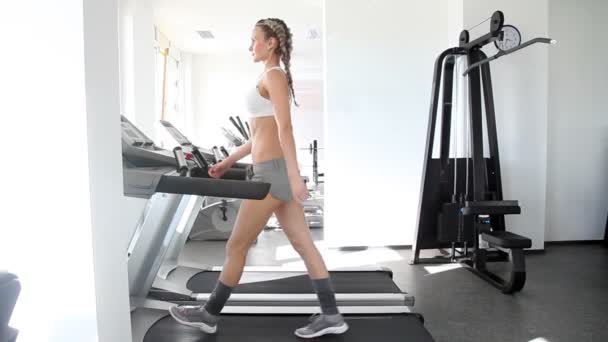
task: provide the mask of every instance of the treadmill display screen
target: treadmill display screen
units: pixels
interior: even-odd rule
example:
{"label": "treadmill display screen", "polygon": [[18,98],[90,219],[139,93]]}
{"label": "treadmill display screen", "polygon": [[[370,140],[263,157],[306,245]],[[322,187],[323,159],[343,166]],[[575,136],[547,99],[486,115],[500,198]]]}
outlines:
{"label": "treadmill display screen", "polygon": [[181,145],[191,145],[190,141],[179,131],[174,127],[172,126],[170,127],[166,127],[169,132],[177,142]]}
{"label": "treadmill display screen", "polygon": [[121,118],[121,128],[123,140],[128,144],[134,146],[144,146],[148,147],[154,145],[153,141],[151,140],[131,123],[130,121],[123,116]]}
{"label": "treadmill display screen", "polygon": [[124,130],[125,134],[126,134],[130,137],[134,139],[140,139],[141,137],[134,132],[128,128],[125,128]]}

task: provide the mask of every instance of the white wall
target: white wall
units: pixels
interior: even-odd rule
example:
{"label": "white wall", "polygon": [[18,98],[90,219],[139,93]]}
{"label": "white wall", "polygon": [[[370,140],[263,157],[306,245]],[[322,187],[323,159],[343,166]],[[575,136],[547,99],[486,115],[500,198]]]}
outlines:
{"label": "white wall", "polygon": [[464,29],[464,4],[464,0],[447,0],[448,12],[448,28],[447,32],[448,46],[450,47],[459,46],[459,36],[460,32]]}
{"label": "white wall", "polygon": [[[492,62],[491,66],[503,187],[503,199],[518,199],[522,210],[521,215],[506,216],[507,230],[532,238],[534,250],[544,248],[545,226],[545,201],[547,170],[546,160],[547,142],[548,54],[550,46],[544,45],[536,45]],[[514,25],[521,30],[523,42],[538,36],[548,37],[548,0],[531,1],[515,0],[507,2],[494,0],[464,0],[464,27],[472,27],[490,16],[495,10],[500,9],[505,14],[505,23]],[[477,37],[488,32],[490,23],[485,23],[471,32],[471,37]],[[489,56],[497,51],[493,45],[483,49]]]}
{"label": "white wall", "polygon": [[139,217],[141,210],[128,212],[133,202],[123,197],[120,119],[120,98],[118,8],[118,1],[100,1],[87,0],[84,7],[86,96],[87,104],[87,122],[91,203],[92,240],[93,244],[98,333],[98,341],[127,341],[131,340],[130,329],[130,317],[126,257],[126,238],[135,225],[124,216]]}
{"label": "white wall", "polygon": [[120,77],[121,113],[131,120],[135,122],[135,101],[134,92],[135,88],[134,83],[134,44],[133,37],[135,5],[134,0],[119,0],[119,26],[119,39],[120,45],[119,49],[120,53]]}
{"label": "white wall", "polygon": [[[118,147],[115,139],[103,147],[92,144],[107,143],[97,140],[99,135],[86,137],[92,123],[104,126],[118,116],[117,70],[107,66],[116,66],[117,44],[111,37],[116,27],[116,2],[62,1],[23,1],[12,3],[9,11],[0,11],[1,30],[13,33],[3,35],[3,43],[11,47],[11,53],[0,56],[0,85],[5,113],[0,143],[12,167],[4,167],[0,172],[0,184],[4,198],[0,226],[0,268],[7,268],[20,276],[23,287],[11,324],[20,330],[19,342],[64,341],[96,341],[106,335],[98,334],[97,323],[104,319],[106,304],[96,306],[96,299],[98,279],[94,278],[94,269],[107,271],[112,260],[105,264],[94,258],[92,229],[104,224],[103,212],[91,212],[92,205],[106,202],[107,197],[99,191],[98,172],[104,171],[104,176],[113,181],[119,173],[119,155],[105,153]],[[105,105],[93,109],[85,97],[85,67],[90,73],[92,66],[85,62],[94,50],[104,48],[108,58],[94,66],[110,74],[87,74],[88,99],[103,96]],[[83,41],[85,37],[98,46],[86,51]],[[97,19],[83,24],[83,11],[87,19],[93,11]],[[113,335],[119,338],[105,340],[126,341],[129,336]],[[118,139],[113,129],[106,136]],[[106,42],[95,42],[94,37],[103,37]],[[107,298],[112,304],[120,299],[116,298]],[[104,165],[103,169],[91,170],[100,165]],[[106,93],[109,85],[114,92]]]}
{"label": "white wall", "polygon": [[331,244],[346,245],[409,245],[413,242],[416,221],[434,61],[439,53],[448,46],[448,0],[418,1],[362,1],[332,0],[326,2],[325,22],[326,28],[326,158],[327,172],[326,181],[325,222],[326,238]]}
{"label": "white wall", "polygon": [[155,126],[158,116],[155,105],[155,74],[156,70],[155,63],[154,38],[154,13],[150,1],[142,0],[120,0],[120,23],[121,69],[121,95],[122,113],[137,124],[140,129],[154,140],[158,138],[158,127]]}
{"label": "white wall", "polygon": [[[157,115],[155,105],[155,80],[154,47],[153,34],[154,30],[153,13],[149,3],[142,0],[118,0],[119,53],[120,107],[119,113],[124,115],[157,142],[159,137],[159,129],[155,123]],[[122,196],[120,209],[121,221],[121,229],[115,232],[116,241],[121,241],[116,245],[123,250],[127,250],[129,241],[147,200]],[[119,118],[115,118],[118,123]]]}
{"label": "white wall", "polygon": [[557,39],[559,43],[550,51],[549,100],[547,169],[547,186],[546,237],[547,241],[572,240],[594,240],[603,239],[608,201],[608,128],[608,67],[604,58],[608,53],[604,36],[608,29],[604,16],[608,9],[608,2],[595,0],[572,1],[564,0],[550,0],[549,5],[549,31],[552,38]]}
{"label": "white wall", "polygon": [[220,127],[225,127],[237,132],[227,119],[231,116],[240,116],[242,120],[247,119],[245,103],[245,95],[248,86],[255,86],[255,81],[261,70],[261,65],[252,64],[248,54],[244,53],[240,55],[194,55],[192,62],[192,86],[194,127],[183,127],[184,132],[195,143],[205,147],[226,144],[226,140],[221,133]]}

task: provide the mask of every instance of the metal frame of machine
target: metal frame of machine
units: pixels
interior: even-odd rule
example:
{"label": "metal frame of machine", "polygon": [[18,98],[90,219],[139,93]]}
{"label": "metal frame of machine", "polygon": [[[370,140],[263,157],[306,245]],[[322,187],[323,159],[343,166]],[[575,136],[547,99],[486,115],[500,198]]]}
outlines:
{"label": "metal frame of machine", "polygon": [[[508,50],[502,50],[490,58],[481,50],[484,46],[501,39],[504,22],[504,14],[497,10],[490,19],[490,32],[472,41],[467,30],[461,32],[459,46],[445,50],[435,62],[433,83],[421,193],[412,264],[426,263],[462,262],[478,275],[505,293],[513,293],[521,290],[525,283],[526,274],[523,248],[531,248],[531,239],[506,231],[504,215],[521,213],[518,201],[503,199],[501,174],[492,83],[489,62],[536,43],[555,43],[549,38],[536,38]],[[457,132],[453,120],[454,85],[458,76],[456,64],[459,57],[465,57],[468,67],[461,76],[467,77],[469,112],[463,115],[466,141],[468,152],[464,158],[450,157],[455,147],[452,134]],[[505,278],[488,270],[487,263],[501,261],[510,263],[509,275]],[[426,249],[446,249],[452,249],[450,254],[431,258],[420,258],[420,251]],[[490,155],[484,158],[483,123],[482,103],[485,104],[486,129]],[[439,124],[440,130],[438,139],[439,147],[439,158],[433,158],[433,149]],[[440,107],[443,113],[439,119]]]}

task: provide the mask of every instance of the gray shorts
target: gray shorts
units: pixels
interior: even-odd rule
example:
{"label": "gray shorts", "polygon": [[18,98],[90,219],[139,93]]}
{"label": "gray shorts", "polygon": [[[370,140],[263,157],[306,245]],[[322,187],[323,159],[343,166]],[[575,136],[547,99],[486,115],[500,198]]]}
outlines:
{"label": "gray shorts", "polygon": [[284,202],[288,202],[292,200],[292,195],[291,188],[288,176],[286,163],[284,159],[276,159],[254,164],[248,170],[248,179],[252,181],[266,182],[271,184],[270,193],[274,198]]}

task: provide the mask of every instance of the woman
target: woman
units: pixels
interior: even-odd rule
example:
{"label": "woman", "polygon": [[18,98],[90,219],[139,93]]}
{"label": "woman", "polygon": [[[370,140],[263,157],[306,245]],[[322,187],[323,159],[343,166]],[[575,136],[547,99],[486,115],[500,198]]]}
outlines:
{"label": "woman", "polygon": [[[328,334],[341,334],[348,330],[348,326],[337,308],[334,291],[323,259],[313,242],[305,218],[302,203],[308,196],[308,191],[299,173],[289,105],[292,99],[296,105],[290,66],[292,46],[292,36],[289,29],[281,19],[269,18],[258,21],[253,32],[250,48],[254,62],[264,62],[265,68],[256,85],[252,84],[247,100],[252,132],[251,140],[240,147],[225,160],[211,168],[209,172],[212,177],[219,178],[236,162],[251,153],[253,161],[253,171],[252,180],[271,183],[270,193],[263,201],[243,200],[232,234],[226,245],[226,260],[218,281],[207,303],[203,306],[177,306],[170,309],[171,315],[180,323],[199,328],[206,333],[216,333],[220,312],[227,301],[233,289],[238,283],[242,274],[248,250],[274,212],[291,244],[303,259],[320,303],[322,314],[312,318],[310,324],[295,331],[297,337],[312,338]],[[279,67],[282,60],[285,70]]]}

